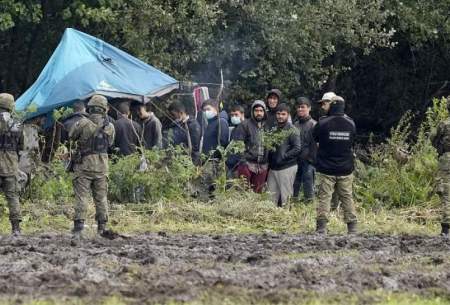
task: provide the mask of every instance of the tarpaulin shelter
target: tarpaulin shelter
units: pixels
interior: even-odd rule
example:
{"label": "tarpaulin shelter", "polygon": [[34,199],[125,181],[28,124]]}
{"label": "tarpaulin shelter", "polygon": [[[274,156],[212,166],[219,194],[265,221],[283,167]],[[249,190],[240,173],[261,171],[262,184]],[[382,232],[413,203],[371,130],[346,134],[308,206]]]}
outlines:
{"label": "tarpaulin shelter", "polygon": [[16,111],[23,111],[33,109],[33,113],[28,113],[26,117],[30,118],[50,112],[57,108],[70,105],[77,100],[83,100],[95,94],[101,94],[111,98],[128,98],[145,103],[149,98],[163,95],[179,87],[178,81],[166,74],[119,49],[99,39],[74,29],[67,28],[58,46],[36,81],[16,102]]}

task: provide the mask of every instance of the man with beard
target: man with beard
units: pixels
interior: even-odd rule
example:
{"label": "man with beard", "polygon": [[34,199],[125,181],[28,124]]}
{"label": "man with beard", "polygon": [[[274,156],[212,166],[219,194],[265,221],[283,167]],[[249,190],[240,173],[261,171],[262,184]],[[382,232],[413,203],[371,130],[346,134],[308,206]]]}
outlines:
{"label": "man with beard", "polygon": [[277,126],[274,132],[274,137],[278,134],[282,134],[284,139],[276,146],[275,150],[270,151],[269,156],[269,161],[268,188],[272,196],[274,203],[281,207],[286,204],[293,194],[293,186],[297,169],[297,159],[301,149],[300,134],[298,130],[293,124],[289,122],[289,107],[285,104],[280,104],[277,109]]}
{"label": "man with beard", "polygon": [[237,167],[237,172],[239,177],[244,177],[252,188],[254,192],[261,193],[267,178],[268,168],[268,152],[264,145],[264,133],[266,130],[266,107],[263,101],[257,100],[251,105],[251,118],[244,121],[241,125],[240,131],[235,140],[244,142],[245,150],[241,156],[239,165]]}

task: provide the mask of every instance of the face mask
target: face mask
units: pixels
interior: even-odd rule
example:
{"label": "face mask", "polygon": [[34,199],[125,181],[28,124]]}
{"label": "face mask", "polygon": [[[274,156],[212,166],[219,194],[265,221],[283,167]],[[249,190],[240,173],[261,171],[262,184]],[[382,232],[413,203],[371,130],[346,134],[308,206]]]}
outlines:
{"label": "face mask", "polygon": [[232,116],[231,119],[231,123],[234,125],[239,125],[241,122],[241,118],[238,116]]}
{"label": "face mask", "polygon": [[207,120],[208,118],[208,120],[214,118],[216,115],[216,113],[210,110],[206,111],[205,110],[204,114]]}

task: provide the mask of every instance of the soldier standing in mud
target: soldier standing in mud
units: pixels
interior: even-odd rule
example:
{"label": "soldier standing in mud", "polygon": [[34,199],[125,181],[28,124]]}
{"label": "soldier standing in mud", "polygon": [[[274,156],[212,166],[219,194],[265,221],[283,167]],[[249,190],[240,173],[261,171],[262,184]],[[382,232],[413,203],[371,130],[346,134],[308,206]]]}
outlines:
{"label": "soldier standing in mud", "polygon": [[[447,119],[439,123],[436,133],[433,138],[432,141],[433,146],[437,149],[439,157],[437,184],[437,192],[440,197],[442,205],[442,220],[441,225],[442,229],[441,234],[447,237],[449,236],[450,218],[450,118]],[[447,103],[450,103],[450,98],[447,98]]]}
{"label": "soldier standing in mud", "polygon": [[316,167],[320,182],[318,194],[317,219],[317,223],[316,232],[320,234],[326,234],[326,229],[332,195],[336,188],[344,210],[344,219],[347,224],[348,234],[354,234],[357,230],[357,221],[352,191],[354,164],[354,160],[352,148],[356,130],[353,120],[344,113],[345,106],[345,102],[343,98],[339,96],[335,96],[330,99],[330,102],[321,103],[322,110],[327,113],[327,116],[321,118],[313,130],[313,138],[318,144],[318,149]]}
{"label": "soldier standing in mud", "polygon": [[14,108],[14,98],[11,94],[5,93],[1,93],[0,96],[0,184],[7,201],[9,210],[9,214],[12,230],[12,234],[16,236],[20,235],[20,226],[21,218],[17,178],[18,172],[19,155],[18,152],[22,149],[23,143],[23,132],[21,126],[12,117],[11,113]]}
{"label": "soldier standing in mud", "polygon": [[95,218],[98,225],[97,229],[100,236],[103,236],[106,231],[106,226],[108,219],[108,211],[107,192],[108,188],[107,177],[109,169],[108,166],[108,148],[114,143],[115,131],[114,126],[109,122],[106,114],[108,109],[108,103],[106,97],[99,95],[93,95],[87,104],[89,116],[83,117],[73,125],[69,131],[69,136],[70,140],[74,141],[76,146],[76,153],[74,158],[72,158],[74,175],[73,180],[73,184],[75,195],[75,212],[73,234],[73,240],[75,244],[81,240],[87,211],[87,206],[92,193],[96,209],[96,213]]}

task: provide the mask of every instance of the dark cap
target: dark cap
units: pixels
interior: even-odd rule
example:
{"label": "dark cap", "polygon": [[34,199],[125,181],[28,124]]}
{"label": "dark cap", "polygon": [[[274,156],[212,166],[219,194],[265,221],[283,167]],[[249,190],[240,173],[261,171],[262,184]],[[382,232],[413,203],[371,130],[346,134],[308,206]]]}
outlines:
{"label": "dark cap", "polygon": [[296,105],[297,107],[301,105],[307,105],[307,106],[311,107],[311,101],[306,97],[299,97],[296,102]]}

